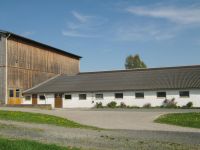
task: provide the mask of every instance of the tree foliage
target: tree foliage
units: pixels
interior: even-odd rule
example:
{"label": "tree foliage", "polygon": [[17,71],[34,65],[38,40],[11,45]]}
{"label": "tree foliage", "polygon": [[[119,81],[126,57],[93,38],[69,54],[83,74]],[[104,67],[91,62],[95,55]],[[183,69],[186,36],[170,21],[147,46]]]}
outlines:
{"label": "tree foliage", "polygon": [[136,55],[132,56],[134,55],[129,55],[126,59],[125,64],[125,68],[128,69],[144,68],[147,68],[146,64],[141,60],[139,55],[137,53]]}

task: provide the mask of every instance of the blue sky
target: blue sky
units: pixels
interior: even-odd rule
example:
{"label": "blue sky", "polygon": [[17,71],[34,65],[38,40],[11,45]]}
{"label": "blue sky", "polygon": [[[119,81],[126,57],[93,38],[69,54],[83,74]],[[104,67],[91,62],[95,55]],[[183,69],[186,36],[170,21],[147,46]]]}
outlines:
{"label": "blue sky", "polygon": [[58,0],[1,0],[0,9],[0,29],[7,30],[27,37],[65,50],[79,55],[83,57],[81,61],[81,71],[90,71],[118,69],[124,69],[124,61],[127,55],[139,54],[146,64],[150,67],[155,67],[174,66],[200,64],[200,0],[145,0]]}

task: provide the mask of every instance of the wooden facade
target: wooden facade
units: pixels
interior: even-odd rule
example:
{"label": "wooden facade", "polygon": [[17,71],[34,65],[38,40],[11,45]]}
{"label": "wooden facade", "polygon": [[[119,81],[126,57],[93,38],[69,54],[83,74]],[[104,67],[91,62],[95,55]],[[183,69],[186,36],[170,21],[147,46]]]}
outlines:
{"label": "wooden facade", "polygon": [[79,73],[79,61],[80,57],[71,55],[53,48],[49,46],[29,40],[19,36],[14,35],[7,38],[7,49],[1,51],[7,52],[7,82],[8,99],[7,104],[20,104],[22,99],[21,93],[25,90],[30,88],[42,82],[59,74],[64,74],[73,75]]}

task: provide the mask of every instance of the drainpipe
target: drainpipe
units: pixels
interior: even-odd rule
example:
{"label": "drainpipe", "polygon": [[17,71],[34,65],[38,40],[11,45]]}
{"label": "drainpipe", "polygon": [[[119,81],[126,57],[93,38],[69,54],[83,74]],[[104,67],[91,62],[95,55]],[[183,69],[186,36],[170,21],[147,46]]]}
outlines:
{"label": "drainpipe", "polygon": [[6,41],[5,42],[6,58],[4,59],[6,59],[5,70],[6,68],[5,73],[5,83],[6,81],[5,86],[6,89],[5,94],[5,104],[9,103],[8,102],[8,81],[7,83],[8,79],[8,76],[7,78],[8,72],[8,53],[7,55],[8,51],[7,49],[8,47],[8,42],[7,41],[9,40],[7,40],[11,35],[12,34],[7,34],[5,37]]}

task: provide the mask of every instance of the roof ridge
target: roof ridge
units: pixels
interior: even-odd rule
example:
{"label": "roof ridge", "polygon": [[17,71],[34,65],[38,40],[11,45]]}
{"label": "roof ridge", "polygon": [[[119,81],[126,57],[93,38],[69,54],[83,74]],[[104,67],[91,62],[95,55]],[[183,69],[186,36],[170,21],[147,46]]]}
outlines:
{"label": "roof ridge", "polygon": [[62,53],[69,56],[77,58],[80,58],[78,59],[83,58],[81,56],[68,52],[59,48],[57,48],[53,46],[48,45],[32,39],[25,37],[21,35],[15,34],[15,33],[4,30],[1,30],[0,28],[0,34],[6,34],[4,35],[9,34],[19,38],[26,40],[39,45],[50,48],[51,49],[53,49],[60,53]]}
{"label": "roof ridge", "polygon": [[187,66],[180,66],[164,67],[146,68],[138,68],[134,69],[120,70],[113,70],[101,71],[97,71],[91,72],[93,71],[89,72],[81,72],[77,75],[84,74],[91,74],[102,73],[106,73],[121,72],[126,72],[141,71],[145,71],[156,70],[160,70],[175,69],[184,69],[188,68],[188,69],[192,68],[196,68],[199,67],[200,69],[200,65],[191,65]]}
{"label": "roof ridge", "polygon": [[26,92],[30,91],[36,88],[41,86],[46,83],[48,83],[48,82],[53,80],[61,76],[61,74],[57,74],[59,75],[53,76],[53,77],[46,80],[36,85],[31,88],[27,89],[28,90],[23,91],[23,93]]}

